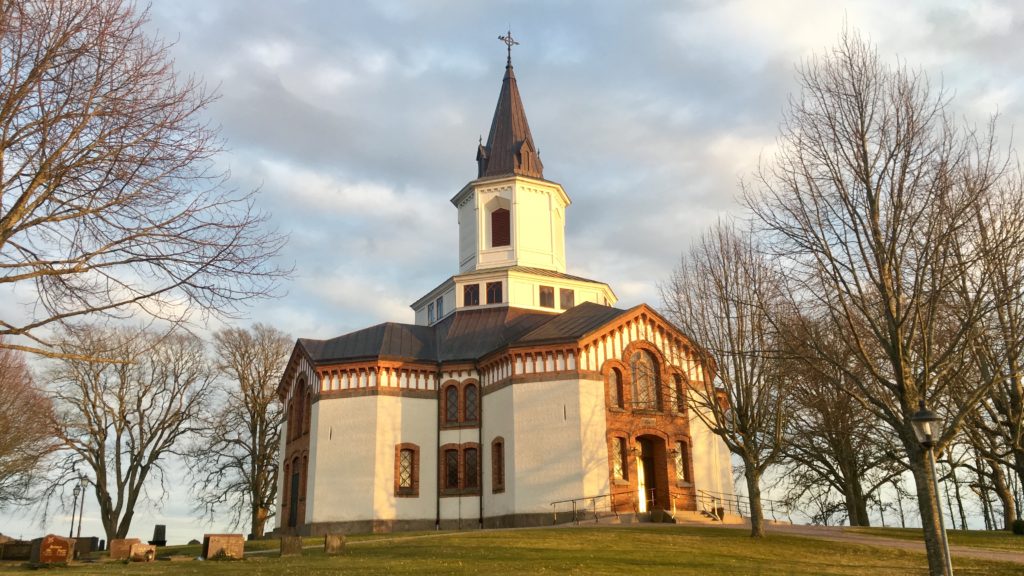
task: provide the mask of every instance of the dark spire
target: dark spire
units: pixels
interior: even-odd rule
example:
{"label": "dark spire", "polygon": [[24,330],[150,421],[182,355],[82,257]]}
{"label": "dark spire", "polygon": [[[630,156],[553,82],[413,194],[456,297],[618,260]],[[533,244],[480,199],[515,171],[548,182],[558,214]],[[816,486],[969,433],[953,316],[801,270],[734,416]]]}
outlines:
{"label": "dark spire", "polygon": [[511,47],[519,42],[514,41],[510,32],[505,36],[498,36],[508,47],[508,58],[501,90],[486,145],[479,145],[477,153],[478,177],[510,175],[514,174],[543,179],[543,166],[532,137],[518,89],[511,61]]}

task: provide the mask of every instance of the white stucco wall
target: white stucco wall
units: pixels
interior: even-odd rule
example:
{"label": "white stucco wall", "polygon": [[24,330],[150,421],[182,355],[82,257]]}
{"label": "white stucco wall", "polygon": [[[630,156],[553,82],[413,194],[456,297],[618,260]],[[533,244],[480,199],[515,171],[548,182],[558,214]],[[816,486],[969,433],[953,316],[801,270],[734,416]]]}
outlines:
{"label": "white stucco wall", "polygon": [[[483,448],[484,506],[486,516],[501,516],[513,513],[516,492],[515,463],[514,437],[515,423],[511,409],[512,403],[513,386],[507,386],[483,397],[483,430],[484,444]],[[492,473],[492,461],[491,444],[499,435],[504,441],[505,492],[493,493],[494,480]]]}
{"label": "white stucco wall", "polygon": [[[382,396],[325,399],[317,403],[313,413],[316,434],[311,441],[310,475],[311,483],[307,500],[307,522],[329,522],[378,519],[421,519],[434,517],[436,485],[436,400],[406,397]],[[394,494],[395,445],[407,442],[419,445],[419,498],[396,498]]]}
{"label": "white stucco wall", "polygon": [[689,393],[689,412],[694,481],[695,489],[729,494],[733,493],[733,485],[731,459],[730,451],[720,437],[713,433],[695,411],[699,409],[699,399],[691,389]]}
{"label": "white stucco wall", "polygon": [[550,512],[552,501],[602,494],[608,491],[607,457],[602,383],[595,381],[560,380],[559,381],[513,384],[514,439],[507,448],[514,452],[514,466],[507,466],[507,473],[514,477],[516,513]]}

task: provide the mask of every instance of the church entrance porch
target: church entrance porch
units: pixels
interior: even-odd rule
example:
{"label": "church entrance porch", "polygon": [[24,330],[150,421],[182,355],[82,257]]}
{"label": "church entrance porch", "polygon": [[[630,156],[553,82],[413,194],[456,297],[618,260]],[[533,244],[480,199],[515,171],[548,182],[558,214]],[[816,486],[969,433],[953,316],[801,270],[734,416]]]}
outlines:
{"label": "church entrance porch", "polygon": [[645,513],[654,510],[664,510],[670,508],[669,480],[668,461],[665,440],[657,436],[649,435],[644,435],[636,438],[634,449],[636,458],[637,492],[638,512]]}

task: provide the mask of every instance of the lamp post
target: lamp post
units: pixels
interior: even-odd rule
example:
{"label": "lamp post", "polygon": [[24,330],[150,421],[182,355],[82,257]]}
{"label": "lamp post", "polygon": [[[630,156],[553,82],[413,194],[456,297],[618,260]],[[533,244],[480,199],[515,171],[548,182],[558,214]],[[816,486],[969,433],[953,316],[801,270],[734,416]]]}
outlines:
{"label": "lamp post", "polygon": [[88,481],[86,477],[82,476],[79,481],[79,485],[81,489],[81,503],[79,511],[76,539],[81,537],[81,530],[84,513],[84,503],[87,489]]}
{"label": "lamp post", "polygon": [[940,436],[938,426],[942,419],[936,413],[927,409],[923,399],[919,404],[919,410],[912,415],[910,419],[917,440],[925,450],[928,469],[933,479],[934,491],[935,496],[931,499],[933,508],[937,514],[941,536],[940,542],[945,564],[945,574],[949,576],[953,575],[948,543],[941,506],[938,500],[939,489],[933,450],[936,438]]}
{"label": "lamp post", "polygon": [[79,495],[82,490],[81,484],[75,484],[73,491],[73,506],[72,513],[71,526],[69,530],[69,539],[74,538],[75,519],[77,511]]}

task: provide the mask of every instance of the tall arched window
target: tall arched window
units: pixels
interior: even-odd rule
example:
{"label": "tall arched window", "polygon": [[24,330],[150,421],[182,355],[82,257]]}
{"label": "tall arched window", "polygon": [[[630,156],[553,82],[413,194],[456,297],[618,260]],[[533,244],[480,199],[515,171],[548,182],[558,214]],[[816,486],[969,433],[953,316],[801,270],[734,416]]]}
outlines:
{"label": "tall arched window", "polygon": [[686,400],[685,389],[682,377],[677,374],[674,377],[674,385],[675,409],[678,413],[683,414],[686,412]]}
{"label": "tall arched window", "polygon": [[492,471],[492,492],[496,493],[504,491],[504,476],[505,472],[504,463],[504,445],[502,437],[498,437],[492,443],[492,453],[491,457]]}
{"label": "tall arched window", "polygon": [[649,351],[639,350],[632,355],[630,362],[632,382],[633,408],[641,410],[660,410],[660,405],[658,391],[658,376],[657,363]]}
{"label": "tall arched window", "polygon": [[608,374],[608,386],[609,402],[610,406],[623,409],[624,403],[621,374],[617,368],[612,368]]}
{"label": "tall arched window", "polygon": [[458,392],[458,387],[451,385],[445,389],[445,420],[446,424],[453,425],[458,423],[459,419]]}
{"label": "tall arched window", "polygon": [[491,213],[491,223],[492,247],[510,246],[510,211],[504,208],[498,208]]}
{"label": "tall arched window", "polygon": [[464,450],[464,488],[469,489],[479,488],[479,451],[475,448],[468,448]]}
{"label": "tall arched window", "polygon": [[464,410],[465,422],[476,422],[479,416],[478,403],[479,400],[477,387],[471,384],[466,386],[464,391],[465,405]]}

